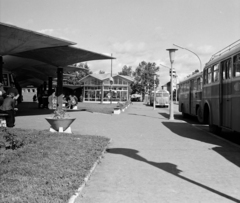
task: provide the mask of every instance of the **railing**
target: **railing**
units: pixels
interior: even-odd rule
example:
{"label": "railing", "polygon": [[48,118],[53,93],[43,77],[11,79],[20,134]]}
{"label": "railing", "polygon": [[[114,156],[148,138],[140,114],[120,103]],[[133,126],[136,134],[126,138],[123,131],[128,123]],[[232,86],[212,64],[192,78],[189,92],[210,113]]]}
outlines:
{"label": "railing", "polygon": [[239,45],[240,45],[240,39],[238,40],[224,48],[216,53],[212,55],[212,56],[209,61],[209,62],[218,57],[219,57],[224,53],[229,51],[235,47]]}

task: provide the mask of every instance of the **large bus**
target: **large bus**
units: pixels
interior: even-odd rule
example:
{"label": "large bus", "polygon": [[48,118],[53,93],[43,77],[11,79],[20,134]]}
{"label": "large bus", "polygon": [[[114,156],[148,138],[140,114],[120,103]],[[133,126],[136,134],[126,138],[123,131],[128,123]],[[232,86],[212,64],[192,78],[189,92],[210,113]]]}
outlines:
{"label": "large bus", "polygon": [[[159,106],[168,107],[169,105],[169,96],[170,96],[168,91],[166,90],[156,90],[155,106]],[[153,105],[154,101],[154,91],[152,91],[149,98],[149,102],[151,106]]]}
{"label": "large bus", "polygon": [[219,133],[223,127],[240,133],[240,67],[240,43],[233,46],[229,47],[228,46],[226,50],[222,50],[214,55],[206,65],[203,71],[203,91],[202,104],[201,106],[203,115],[202,116],[204,121],[209,124],[209,130],[212,132]]}
{"label": "large bus", "polygon": [[179,111],[183,113],[181,114],[185,117],[187,115],[197,116],[200,123],[201,121],[202,123],[202,117],[200,105],[201,105],[202,97],[202,72],[194,72],[193,74],[185,79],[179,83]]}

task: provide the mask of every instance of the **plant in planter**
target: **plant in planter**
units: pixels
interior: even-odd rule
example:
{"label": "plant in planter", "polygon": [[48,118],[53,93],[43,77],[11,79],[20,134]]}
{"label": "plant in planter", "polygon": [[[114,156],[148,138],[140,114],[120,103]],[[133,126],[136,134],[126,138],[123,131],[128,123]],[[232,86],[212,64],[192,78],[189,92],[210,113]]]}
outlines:
{"label": "plant in planter", "polygon": [[50,130],[52,132],[59,132],[72,133],[70,125],[72,124],[75,119],[76,118],[73,118],[69,117],[63,109],[58,109],[54,111],[54,114],[52,118],[45,118],[49,123],[51,125]]}

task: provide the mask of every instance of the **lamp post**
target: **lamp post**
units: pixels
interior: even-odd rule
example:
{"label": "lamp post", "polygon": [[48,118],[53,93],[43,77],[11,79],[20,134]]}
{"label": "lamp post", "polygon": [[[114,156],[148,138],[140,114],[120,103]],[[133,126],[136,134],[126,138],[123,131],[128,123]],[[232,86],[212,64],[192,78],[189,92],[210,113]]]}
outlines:
{"label": "lamp post", "polygon": [[154,90],[153,88],[154,92],[153,105],[153,110],[155,110],[155,106],[156,94],[155,82],[156,80],[156,76],[155,74],[153,78],[154,80]]}
{"label": "lamp post", "polygon": [[199,58],[200,66],[200,73],[202,70],[202,64],[201,60],[197,54],[190,50],[186,48],[179,46],[175,44],[172,44],[175,46],[179,48],[184,49],[192,53],[196,56],[197,56],[198,60]]}
{"label": "lamp post", "polygon": [[168,52],[169,50],[169,54],[171,65],[171,86],[170,91],[171,91],[170,106],[169,113],[170,115],[169,120],[174,120],[173,109],[173,65],[174,61],[175,51],[179,50],[177,49],[173,49],[173,48],[171,49],[167,49]]}
{"label": "lamp post", "polygon": [[112,104],[112,91],[113,79],[114,78],[110,77],[110,104]]}

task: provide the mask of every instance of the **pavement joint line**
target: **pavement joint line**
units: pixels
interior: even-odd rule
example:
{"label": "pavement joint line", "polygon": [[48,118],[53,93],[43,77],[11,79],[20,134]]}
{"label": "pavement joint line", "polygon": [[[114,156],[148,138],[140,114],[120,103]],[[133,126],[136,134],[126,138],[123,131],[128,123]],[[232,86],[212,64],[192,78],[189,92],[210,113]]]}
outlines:
{"label": "pavement joint line", "polygon": [[[202,126],[200,125],[190,124],[197,129],[198,129],[207,133],[212,136],[214,136],[214,137],[224,141],[238,148],[240,148],[240,145],[234,143],[228,140],[214,134],[208,131],[204,131],[206,130],[200,128],[199,126]],[[207,125],[202,125],[205,126],[209,126]]]}
{"label": "pavement joint line", "polygon": [[104,149],[103,150],[101,154],[95,162],[91,168],[87,176],[85,177],[83,182],[77,190],[77,192],[73,195],[72,195],[68,201],[68,203],[74,203],[77,197],[79,196],[86,185],[91,176],[99,163],[100,163],[101,160],[104,156],[104,154],[112,141],[112,139],[110,139],[108,143]]}

